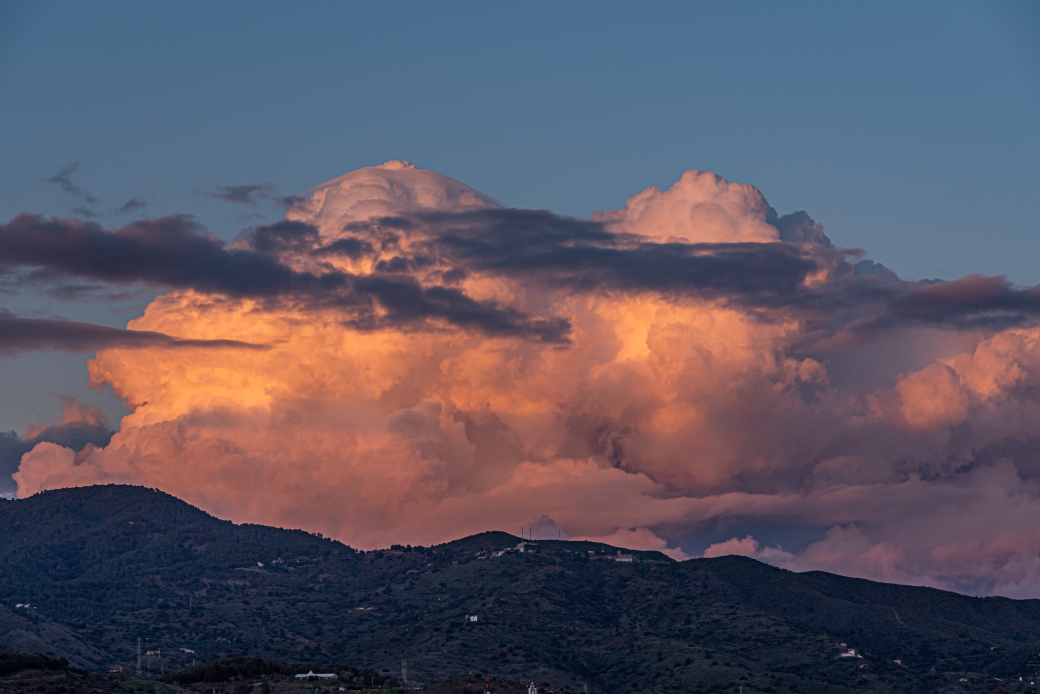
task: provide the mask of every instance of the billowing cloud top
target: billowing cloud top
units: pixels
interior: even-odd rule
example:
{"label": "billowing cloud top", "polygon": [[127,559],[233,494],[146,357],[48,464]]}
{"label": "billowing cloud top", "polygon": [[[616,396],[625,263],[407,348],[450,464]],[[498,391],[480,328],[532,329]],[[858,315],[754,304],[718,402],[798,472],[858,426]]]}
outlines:
{"label": "billowing cloud top", "polygon": [[339,177],[311,189],[310,196],[298,200],[287,212],[286,219],[313,224],[325,233],[338,237],[344,225],[375,218],[428,211],[456,212],[502,207],[497,201],[459,182],[431,171],[418,168],[406,161],[389,161],[381,165],[362,168]]}
{"label": "billowing cloud top", "polygon": [[779,229],[768,222],[770,208],[760,190],[747,184],[731,183],[714,173],[690,170],[666,192],[652,186],[628,200],[625,209],[596,215],[598,219],[609,222],[611,227],[620,231],[640,234],[655,240],[702,243],[769,242],[779,240]]}
{"label": "billowing cloud top", "polygon": [[140,221],[119,229],[23,214],[0,228],[0,265],[15,273],[168,287],[129,327],[134,337],[106,341],[88,367],[95,387],[110,387],[133,408],[106,446],[80,450],[43,440],[22,457],[16,478],[20,496],[59,486],[122,481],[158,487],[216,513],[240,520],[312,529],[362,547],[436,542],[491,528],[517,531],[522,526],[670,552],[679,557],[707,549],[706,554],[743,553],[791,568],[818,568],[882,579],[1013,595],[1040,595],[1040,386],[1040,292],[984,276],[929,283],[905,282],[857,252],[836,248],[808,213],[778,215],[756,188],[691,170],[667,191],[649,187],[618,210],[580,219],[508,208],[460,183],[399,161],[342,175],[295,201],[283,221],[247,230],[228,248],[186,216]]}

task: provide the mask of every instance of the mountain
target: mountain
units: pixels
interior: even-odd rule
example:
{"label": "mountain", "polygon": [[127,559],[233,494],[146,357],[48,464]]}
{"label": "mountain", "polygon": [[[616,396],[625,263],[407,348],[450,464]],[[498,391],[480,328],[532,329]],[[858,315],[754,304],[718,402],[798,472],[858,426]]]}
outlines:
{"label": "mountain", "polygon": [[[508,533],[488,532],[441,545],[363,552],[307,532],[225,522],[157,490],[111,485],[50,491],[0,505],[0,650],[38,652],[90,669],[135,664],[139,637],[146,653],[142,666],[157,675],[211,659],[244,656],[360,668],[397,676],[406,659],[410,680],[432,683],[463,675],[490,674],[505,680],[545,682],[571,691],[727,691],[740,685],[747,692],[930,691],[1010,685],[997,681],[1034,675],[1040,661],[1040,601],[969,597],[927,588],[891,585],[817,572],[796,574],[739,556],[676,562],[658,552],[629,552],[633,561],[617,561],[619,549],[599,543],[556,541],[524,542]],[[858,655],[839,657],[849,647]]]}

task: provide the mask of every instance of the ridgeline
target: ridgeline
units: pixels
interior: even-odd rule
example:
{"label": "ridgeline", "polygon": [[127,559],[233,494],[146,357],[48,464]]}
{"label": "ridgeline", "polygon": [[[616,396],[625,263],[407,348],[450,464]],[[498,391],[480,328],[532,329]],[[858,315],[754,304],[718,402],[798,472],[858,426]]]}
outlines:
{"label": "ridgeline", "polygon": [[157,678],[174,676],[216,659],[248,658],[351,669],[359,686],[399,680],[404,659],[411,685],[467,682],[488,674],[503,682],[536,682],[559,691],[618,692],[838,692],[864,690],[903,692],[1025,690],[1040,668],[1040,601],[969,597],[933,589],[883,584],[817,572],[796,574],[739,556],[676,562],[657,552],[631,552],[632,562],[616,561],[618,548],[596,543],[560,541],[525,542],[507,533],[489,532],[433,547],[399,547],[366,553],[306,532],[224,522],[160,491],[115,485],[48,491],[23,500],[0,502],[0,650],[66,658],[71,667],[91,671],[136,668],[138,640],[142,643],[142,669]]}

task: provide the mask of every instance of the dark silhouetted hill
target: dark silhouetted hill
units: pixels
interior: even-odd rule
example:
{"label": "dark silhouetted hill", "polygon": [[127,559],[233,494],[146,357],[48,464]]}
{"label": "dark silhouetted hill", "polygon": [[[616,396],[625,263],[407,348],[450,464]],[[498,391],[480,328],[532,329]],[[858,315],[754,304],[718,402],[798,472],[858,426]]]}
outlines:
{"label": "dark silhouetted hill", "polygon": [[[862,690],[920,692],[972,688],[999,691],[1040,668],[1040,601],[969,597],[926,588],[890,585],[816,572],[796,574],[738,556],[675,562],[657,552],[633,552],[633,563],[615,561],[617,548],[597,543],[550,541],[525,542],[507,533],[489,532],[433,547],[399,547],[365,553],[310,533],[223,522],[167,494],[137,487],[101,486],[45,492],[24,500],[0,501],[0,649],[35,651],[87,668],[135,663],[138,637],[145,646],[144,668],[169,672],[219,658],[252,657],[311,663],[349,663],[390,677],[407,658],[411,680],[429,683],[487,673],[506,681],[546,682],[575,691],[659,691],[832,692]],[[849,647],[865,657],[839,657]]]}

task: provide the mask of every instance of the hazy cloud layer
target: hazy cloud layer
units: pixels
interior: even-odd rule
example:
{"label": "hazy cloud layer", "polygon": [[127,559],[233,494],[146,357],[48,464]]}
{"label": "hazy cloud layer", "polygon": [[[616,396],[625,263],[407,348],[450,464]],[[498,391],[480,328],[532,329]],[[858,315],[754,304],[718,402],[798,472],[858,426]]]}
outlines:
{"label": "hazy cloud layer", "polygon": [[[780,216],[756,188],[692,170],[668,190],[646,189],[620,209],[581,219],[509,208],[455,181],[398,161],[344,175],[296,199],[283,221],[248,229],[229,247],[184,215],[141,221],[113,230],[85,222],[23,215],[0,227],[0,265],[8,274],[41,273],[44,279],[169,287],[129,329],[207,341],[233,339],[268,347],[234,352],[110,344],[87,364],[94,387],[111,386],[133,408],[107,446],[81,450],[42,440],[23,458],[16,476],[21,496],[50,487],[113,481],[153,485],[237,520],[307,527],[361,546],[436,542],[492,527],[600,539],[687,556],[703,552],[742,553],[791,568],[814,568],[975,592],[1040,596],[1040,397],[1040,289],[1014,287],[1003,278],[972,276],[949,282],[905,282],[858,251],[841,249],[805,211]],[[786,548],[763,540],[776,527],[795,528],[810,541]]]}
{"label": "hazy cloud layer", "polygon": [[160,347],[165,348],[228,348],[263,349],[264,345],[257,345],[229,339],[201,339],[179,338],[157,332],[144,330],[128,330],[75,321],[19,317],[0,306],[0,355],[10,355],[21,352],[40,350],[53,350],[77,353],[115,347],[132,348]]}

